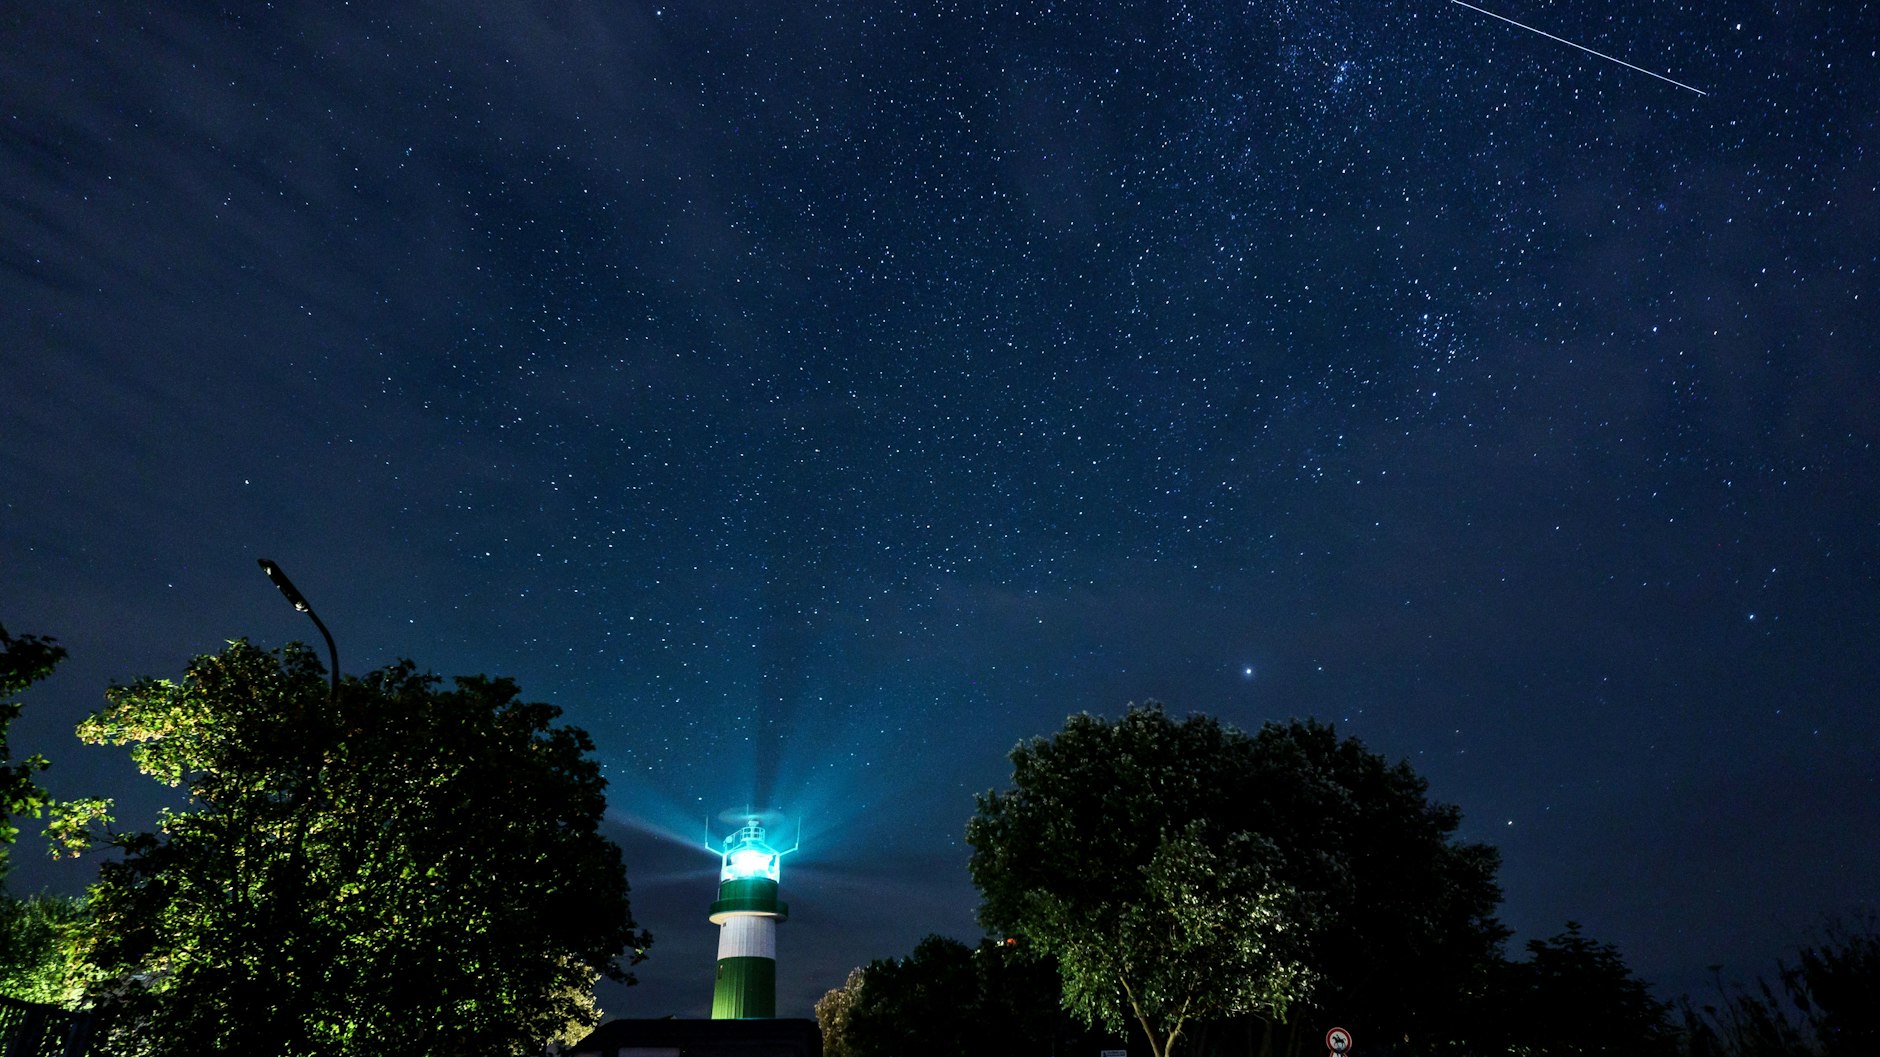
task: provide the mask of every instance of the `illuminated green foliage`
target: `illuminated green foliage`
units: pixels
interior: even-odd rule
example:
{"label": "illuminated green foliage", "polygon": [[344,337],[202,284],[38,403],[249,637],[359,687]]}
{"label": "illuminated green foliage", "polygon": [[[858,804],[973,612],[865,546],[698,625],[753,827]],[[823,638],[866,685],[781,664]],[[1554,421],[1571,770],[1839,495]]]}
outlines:
{"label": "illuminated green foliage", "polygon": [[1032,937],[1042,951],[1059,959],[1067,1008],[1120,1033],[1128,1016],[1140,1022],[1154,1043],[1161,1019],[1165,1055],[1187,1022],[1245,1013],[1261,1013],[1283,1020],[1291,1003],[1309,994],[1315,976],[1302,959],[1315,916],[1300,894],[1275,880],[1267,864],[1275,857],[1270,845],[1245,832],[1225,837],[1220,851],[1208,847],[1202,825],[1193,822],[1185,831],[1164,840],[1144,869],[1139,897],[1118,907],[1108,943],[1084,943],[1086,929],[1075,901],[1044,891],[1034,895]]}
{"label": "illuminated green foliage", "polygon": [[1054,737],[1026,742],[1014,749],[1012,789],[983,795],[967,831],[984,926],[1017,937],[1060,961],[1065,1007],[1115,1028],[1126,1014],[1139,1023],[1159,1057],[1204,1027],[1265,1035],[1277,1049],[1316,1045],[1329,1017],[1362,1010],[1368,1038],[1389,1039],[1404,1053],[1464,1052],[1507,933],[1493,916],[1499,900],[1494,849],[1453,840],[1461,816],[1454,807],[1429,802],[1423,779],[1317,722],[1270,723],[1251,735],[1199,714],[1179,721],[1152,706],[1130,709],[1117,721],[1077,714]]}
{"label": "illuminated green foliage", "polygon": [[[19,899],[0,888],[0,995],[24,1001],[46,1004],[69,1004],[79,998],[86,983],[86,970],[72,937],[85,918],[83,900],[43,894]],[[7,876],[11,846],[19,832],[13,816],[38,816],[52,809],[55,826],[86,812],[101,816],[105,805],[95,800],[77,804],[52,801],[32,777],[48,765],[38,753],[14,764],[8,743],[8,726],[22,711],[17,696],[33,683],[47,677],[67,653],[52,640],[30,635],[14,638],[0,626],[0,882]]]}
{"label": "illuminated green foliage", "polygon": [[72,936],[85,924],[85,906],[81,899],[51,895],[36,895],[20,899],[0,896],[0,995],[32,1003],[69,1006],[81,999],[89,975]]}
{"label": "illuminated green foliage", "polygon": [[865,980],[865,969],[858,967],[850,970],[844,984],[825,993],[814,1005],[814,1011],[823,1039],[823,1057],[864,1057],[849,1039],[849,1031],[852,1015],[860,999]]}
{"label": "illuminated green foliage", "polygon": [[510,680],[461,676],[448,690],[407,662],[342,684],[335,699],[316,655],[296,644],[271,654],[240,641],[192,663],[181,681],[145,680],[107,692],[108,707],[79,726],[82,740],[126,746],[140,770],[187,793],[187,806],[163,814],[156,832],[117,837],[123,860],[105,863],[91,897],[90,956],[116,979],[120,1049],[146,1053],[425,1054],[526,1054],[593,1022],[592,985],[601,974],[629,981],[620,960],[638,961],[650,939],[632,921],[619,849],[600,833],[604,784],[583,731],[553,724],[560,710],[522,701]]}
{"label": "illuminated green foliage", "polygon": [[982,795],[966,835],[974,848],[970,869],[982,894],[981,923],[1058,960],[1066,1009],[1120,1032],[1129,1018],[1139,1023],[1157,1057],[1166,1057],[1192,1022],[1250,1013],[1283,1019],[1289,1006],[1308,995],[1314,977],[1303,958],[1318,917],[1310,901],[1276,875],[1277,848],[1253,830],[1231,796],[1253,763],[1251,738],[1202,716],[1178,723],[1157,707],[1130,710],[1116,723],[1086,714],[1072,717],[1055,737],[1024,742],[1013,751],[1013,790]]}

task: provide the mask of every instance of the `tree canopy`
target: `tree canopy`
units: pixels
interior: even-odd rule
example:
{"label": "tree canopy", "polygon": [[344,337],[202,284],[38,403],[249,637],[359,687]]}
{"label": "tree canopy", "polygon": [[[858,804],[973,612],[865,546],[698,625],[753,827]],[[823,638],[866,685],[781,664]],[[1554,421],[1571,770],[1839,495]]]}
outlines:
{"label": "tree canopy", "polygon": [[270,653],[241,641],[191,663],[181,681],[145,679],[107,692],[108,707],[80,724],[84,741],[127,746],[140,770],[187,793],[188,807],[164,813],[155,832],[116,837],[123,859],[105,863],[91,892],[90,956],[114,979],[124,1049],[152,1053],[525,1053],[593,1022],[592,985],[600,975],[631,981],[621,962],[638,962],[650,940],[632,919],[620,849],[600,833],[604,783],[585,732],[556,724],[558,708],[521,701],[514,682],[480,676],[457,678],[449,688],[405,662],[331,689],[316,655],[298,643]]}
{"label": "tree canopy", "polygon": [[1315,722],[1270,723],[1253,736],[1199,714],[1179,721],[1154,705],[1131,708],[1117,721],[1074,715],[1054,737],[1023,742],[1013,752],[1012,789],[982,795],[967,831],[982,923],[996,933],[1017,935],[1060,960],[1066,1007],[1112,1026],[1133,1015],[1163,1057],[1191,1023],[1250,1014],[1280,1022],[1299,1008],[1332,1011],[1368,1037],[1367,1051],[1390,1052],[1389,1039],[1412,1052],[1440,1052],[1486,984],[1506,933],[1492,915],[1499,900],[1494,849],[1453,839],[1461,815],[1454,807],[1428,802],[1424,780]]}
{"label": "tree canopy", "polygon": [[3,884],[9,868],[11,847],[19,832],[14,816],[35,816],[73,806],[54,803],[33,776],[49,764],[41,754],[13,762],[7,730],[23,709],[17,696],[32,684],[47,677],[67,654],[53,639],[30,635],[12,637],[0,626],[0,996],[44,1004],[66,1003],[82,992],[86,969],[75,955],[69,936],[84,921],[83,901],[55,895],[14,896]]}
{"label": "tree canopy", "polygon": [[21,714],[22,705],[17,696],[30,685],[46,677],[66,655],[66,651],[53,640],[33,635],[13,637],[0,625],[0,878],[4,878],[10,864],[11,846],[19,833],[13,818],[24,815],[39,816],[49,803],[46,793],[36,782],[34,775],[48,766],[45,757],[36,754],[17,762],[12,759],[9,738],[10,723]]}
{"label": "tree canopy", "polygon": [[18,899],[9,894],[0,894],[0,995],[24,1001],[49,1005],[69,1005],[82,997],[88,971],[72,944],[71,935],[85,925],[85,907],[81,899],[42,893]]}
{"label": "tree canopy", "polygon": [[1179,723],[1154,707],[1130,710],[1116,723],[1086,714],[1072,717],[1055,737],[1024,742],[1013,751],[1013,789],[983,794],[967,831],[972,877],[982,893],[981,920],[993,932],[1014,935],[1059,961],[1065,1006],[1089,1021],[1120,1031],[1129,1019],[1139,1023],[1159,1057],[1166,1057],[1191,1021],[1254,1012],[1283,1017],[1288,1007],[1308,994],[1313,975],[1304,963],[1305,945],[1316,923],[1316,908],[1278,873],[1279,848],[1255,830],[1229,797],[1250,760],[1247,736],[1201,716]]}
{"label": "tree canopy", "polygon": [[1676,1040],[1668,1019],[1669,1005],[1654,998],[1645,982],[1634,976],[1614,947],[1583,936],[1579,924],[1569,921],[1565,932],[1545,940],[1527,942],[1528,960],[1509,964],[1502,970],[1497,1007],[1501,1012],[1508,1053],[1521,1057],[1622,1057],[1634,1054],[1668,1051]]}
{"label": "tree canopy", "polygon": [[1054,1045],[1060,1025],[1057,975],[1051,962],[1022,955],[1014,945],[984,940],[976,948],[946,937],[931,934],[920,941],[908,958],[879,959],[852,971],[843,986],[826,993],[815,1008],[824,1037],[826,1057],[952,1057],[961,1053],[997,1057],[1065,1052]]}

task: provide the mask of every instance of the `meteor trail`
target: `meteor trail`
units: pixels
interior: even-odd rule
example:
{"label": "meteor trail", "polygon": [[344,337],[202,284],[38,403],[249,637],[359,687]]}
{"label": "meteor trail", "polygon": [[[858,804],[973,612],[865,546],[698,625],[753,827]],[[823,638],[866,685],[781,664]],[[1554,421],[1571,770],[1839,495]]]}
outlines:
{"label": "meteor trail", "polygon": [[1592,55],[1599,57],[1653,77],[1692,92],[1700,96],[1707,96],[1707,93],[1691,86],[1617,58],[1597,51],[1566,39],[1465,2],[1461,0],[1449,0],[1451,2],[1481,13],[1523,29],[1565,44]]}

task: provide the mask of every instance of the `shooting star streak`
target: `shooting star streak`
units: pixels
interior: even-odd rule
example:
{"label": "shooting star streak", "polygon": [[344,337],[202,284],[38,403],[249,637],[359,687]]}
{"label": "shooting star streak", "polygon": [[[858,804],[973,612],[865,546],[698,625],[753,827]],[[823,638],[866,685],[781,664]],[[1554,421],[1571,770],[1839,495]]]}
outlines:
{"label": "shooting star streak", "polygon": [[1451,2],[1558,42],[1563,43],[1587,53],[1618,64],[1653,77],[1692,92],[1700,96],[1707,96],[1708,93],[1663,75],[1614,57],[1586,47],[1582,45],[1465,2],[1461,0],[1451,0]]}

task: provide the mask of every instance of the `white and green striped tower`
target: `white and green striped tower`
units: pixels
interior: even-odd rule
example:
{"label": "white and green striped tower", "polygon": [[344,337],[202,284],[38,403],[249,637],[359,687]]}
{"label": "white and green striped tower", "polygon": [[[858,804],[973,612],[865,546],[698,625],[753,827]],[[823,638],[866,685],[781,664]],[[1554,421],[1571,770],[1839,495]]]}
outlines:
{"label": "white and green striped tower", "polygon": [[721,927],[712,1010],[712,1019],[767,1019],[775,1017],[776,953],[776,925],[788,917],[787,905],[778,900],[780,859],[797,847],[778,851],[767,842],[765,829],[758,818],[750,818],[744,825],[724,838],[722,849],[709,848],[721,855],[721,875],[717,900],[711,904],[710,920]]}

